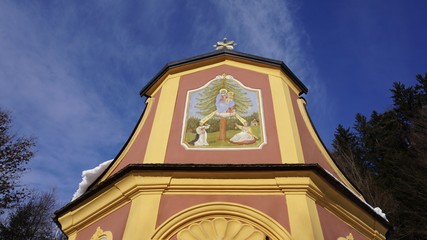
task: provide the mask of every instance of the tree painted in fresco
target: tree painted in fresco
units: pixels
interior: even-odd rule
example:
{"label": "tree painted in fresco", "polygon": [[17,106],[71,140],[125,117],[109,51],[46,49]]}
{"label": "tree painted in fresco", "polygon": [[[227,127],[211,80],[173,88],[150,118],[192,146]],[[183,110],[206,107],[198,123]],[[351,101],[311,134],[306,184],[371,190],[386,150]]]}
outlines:
{"label": "tree painted in fresco", "polygon": [[[207,116],[212,113],[216,111],[216,99],[221,89],[225,89],[229,92],[234,92],[234,100],[235,104],[234,109],[236,113],[241,116],[244,116],[248,114],[248,110],[252,107],[252,101],[247,96],[247,94],[241,86],[234,79],[224,75],[220,78],[213,81],[206,87],[197,99],[197,103],[195,107],[198,111],[197,113],[203,116]],[[220,127],[220,131],[219,140],[227,140],[226,135],[227,117],[215,116],[219,117]]]}
{"label": "tree painted in fresco", "polygon": [[233,79],[228,79],[224,77],[224,78],[217,79],[210,83],[208,87],[204,89],[199,98],[197,98],[198,103],[195,107],[199,110],[198,114],[205,116],[211,113],[216,110],[215,104],[216,100],[216,97],[221,89],[226,89],[230,92],[234,92],[235,109],[238,114],[243,116],[247,115],[248,111],[252,106],[252,102],[246,95],[247,93],[243,91],[242,87]]}

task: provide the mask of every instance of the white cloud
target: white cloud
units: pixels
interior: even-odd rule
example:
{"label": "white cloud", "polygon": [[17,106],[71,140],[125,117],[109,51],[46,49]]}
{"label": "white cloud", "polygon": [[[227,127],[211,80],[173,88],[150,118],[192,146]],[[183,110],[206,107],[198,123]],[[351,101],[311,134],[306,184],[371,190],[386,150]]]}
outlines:
{"label": "white cloud", "polygon": [[[318,71],[307,50],[311,49],[310,40],[303,26],[298,20],[298,11],[300,7],[299,2],[278,0],[263,1],[251,0],[226,0],[224,1],[216,1],[211,4],[217,9],[211,9],[208,13],[202,12],[196,15],[194,41],[195,43],[202,42],[214,42],[218,40],[222,40],[222,37],[227,37],[231,40],[236,40],[238,45],[235,50],[284,61],[287,66],[294,72],[309,89],[309,93],[306,97],[308,101],[308,106],[314,121],[320,125],[320,130],[324,129],[325,122],[317,122],[317,120],[325,119],[334,115],[333,106],[328,97],[327,90],[318,75]],[[216,23],[208,22],[208,17],[205,17],[210,14],[216,15]],[[210,39],[215,35],[218,39]]]}
{"label": "white cloud", "polygon": [[[15,131],[23,135],[32,135],[38,138],[36,155],[30,162],[31,171],[23,178],[24,183],[41,189],[58,188],[65,188],[69,193],[73,190],[78,180],[78,172],[108,157],[114,157],[126,140],[136,122],[143,104],[138,95],[138,91],[142,84],[135,79],[117,79],[124,69],[113,64],[130,64],[126,60],[143,51],[143,47],[123,51],[118,44],[107,38],[97,42],[97,37],[91,38],[84,34],[76,36],[70,33],[77,10],[72,8],[57,9],[65,15],[60,21],[51,24],[49,17],[37,12],[37,6],[18,5],[2,1],[0,8],[0,89],[0,107],[12,111]],[[115,38],[126,42],[127,34],[116,29],[110,34],[116,34]],[[111,59],[111,64],[106,67],[99,62]],[[132,63],[132,71],[138,71],[137,63]],[[103,52],[99,53],[100,48]]]}
{"label": "white cloud", "polygon": [[[238,41],[237,50],[282,60],[313,90],[309,95],[312,103],[320,109],[324,106],[322,86],[316,77],[316,69],[305,52],[307,41],[304,31],[295,19],[293,5],[286,1],[217,1],[180,4],[175,1],[134,3],[126,4],[114,2],[90,3],[83,4],[71,2],[62,3],[34,2],[28,5],[4,1],[0,2],[0,100],[0,106],[13,111],[15,128],[20,133],[37,136],[38,140],[38,151],[35,158],[30,162],[31,175],[24,180],[30,182],[44,175],[49,176],[49,182],[36,183],[50,188],[53,182],[71,194],[73,183],[77,184],[81,170],[94,165],[117,154],[131,132],[144,105],[138,94],[141,87],[149,80],[168,62],[213,50],[210,45],[225,37]],[[201,7],[210,7],[208,13]]]}
{"label": "white cloud", "polygon": [[[310,48],[309,39],[303,27],[297,19],[297,15],[299,6],[295,2],[291,1],[273,0],[269,1],[241,0],[229,0],[225,1],[216,1],[212,4],[216,9],[211,9],[209,13],[199,12],[195,17],[193,43],[214,43],[223,37],[227,37],[231,40],[236,40],[238,45],[235,50],[284,61],[292,70],[307,85],[309,89],[315,92],[312,96],[315,102],[322,102],[325,94],[325,91],[317,76],[317,70],[306,50]],[[208,22],[207,15],[216,15],[216,23]],[[216,35],[217,39],[211,39]]]}

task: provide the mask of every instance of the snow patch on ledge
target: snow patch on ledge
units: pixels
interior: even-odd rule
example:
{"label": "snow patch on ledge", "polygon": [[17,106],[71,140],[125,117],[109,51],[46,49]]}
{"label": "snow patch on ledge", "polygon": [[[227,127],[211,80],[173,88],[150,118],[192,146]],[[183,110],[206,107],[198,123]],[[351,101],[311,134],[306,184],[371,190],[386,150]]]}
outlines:
{"label": "snow patch on ledge", "polygon": [[112,159],[102,163],[98,166],[92,169],[86,170],[82,172],[82,180],[79,184],[79,188],[77,190],[74,194],[71,201],[72,201],[79,197],[84,193],[85,193],[87,189],[104,171],[111,163],[114,160]]}
{"label": "snow patch on ledge", "polygon": [[374,211],[383,218],[388,221],[388,220],[385,213],[383,212],[381,208],[377,207],[376,208],[375,206]]}
{"label": "snow patch on ledge", "polygon": [[380,216],[388,222],[388,220],[385,213],[383,213],[382,209],[378,207],[373,207],[368,203],[360,196],[357,194],[351,189],[343,183],[331,173],[328,170],[324,169],[327,173],[335,179],[343,186],[349,190],[353,195],[357,197],[367,206],[373,210]]}

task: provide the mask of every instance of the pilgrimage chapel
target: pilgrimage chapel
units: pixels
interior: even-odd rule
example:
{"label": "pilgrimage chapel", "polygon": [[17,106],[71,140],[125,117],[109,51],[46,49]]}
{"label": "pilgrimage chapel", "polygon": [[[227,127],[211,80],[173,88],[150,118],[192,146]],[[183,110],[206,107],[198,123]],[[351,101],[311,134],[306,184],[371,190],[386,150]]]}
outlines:
{"label": "pilgrimage chapel", "polygon": [[363,196],[343,174],[332,159],[319,137],[306,110],[306,101],[300,96],[308,92],[307,88],[283,62],[232,50],[235,42],[224,39],[216,44],[213,52],[166,64],[139,93],[146,98],[146,106],[129,138],[115,158],[83,194],[55,212],[55,221],[70,240],[268,240],[348,240],[385,239],[390,226],[386,218],[364,201]]}

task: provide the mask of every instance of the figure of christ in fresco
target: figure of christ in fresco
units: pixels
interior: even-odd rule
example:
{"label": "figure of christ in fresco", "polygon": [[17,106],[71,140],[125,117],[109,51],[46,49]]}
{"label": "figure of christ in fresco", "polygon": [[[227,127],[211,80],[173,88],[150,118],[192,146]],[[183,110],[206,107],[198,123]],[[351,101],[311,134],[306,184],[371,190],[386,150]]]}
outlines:
{"label": "figure of christ in fresco", "polygon": [[207,146],[209,145],[207,141],[207,131],[205,130],[209,129],[210,125],[206,125],[202,122],[199,122],[199,125],[196,129],[196,134],[195,139],[189,142],[190,145],[199,146]]}
{"label": "figure of christ in fresco", "polygon": [[228,108],[226,111],[228,113],[235,113],[235,112],[234,108],[235,104],[233,97],[234,99],[234,93],[230,91],[227,94],[227,98],[226,100]]}
{"label": "figure of christ in fresco", "polygon": [[216,110],[205,117],[200,121],[204,123],[214,116],[218,116],[222,118],[234,116],[236,115],[234,108],[235,107],[234,94],[233,92],[228,92],[227,89],[221,89],[216,97],[216,103],[215,101]]}
{"label": "figure of christ in fresco", "polygon": [[251,144],[256,142],[257,138],[252,132],[251,128],[248,125],[247,121],[245,121],[242,126],[235,123],[235,127],[241,130],[242,131],[236,134],[229,140],[231,143],[238,144]]}

